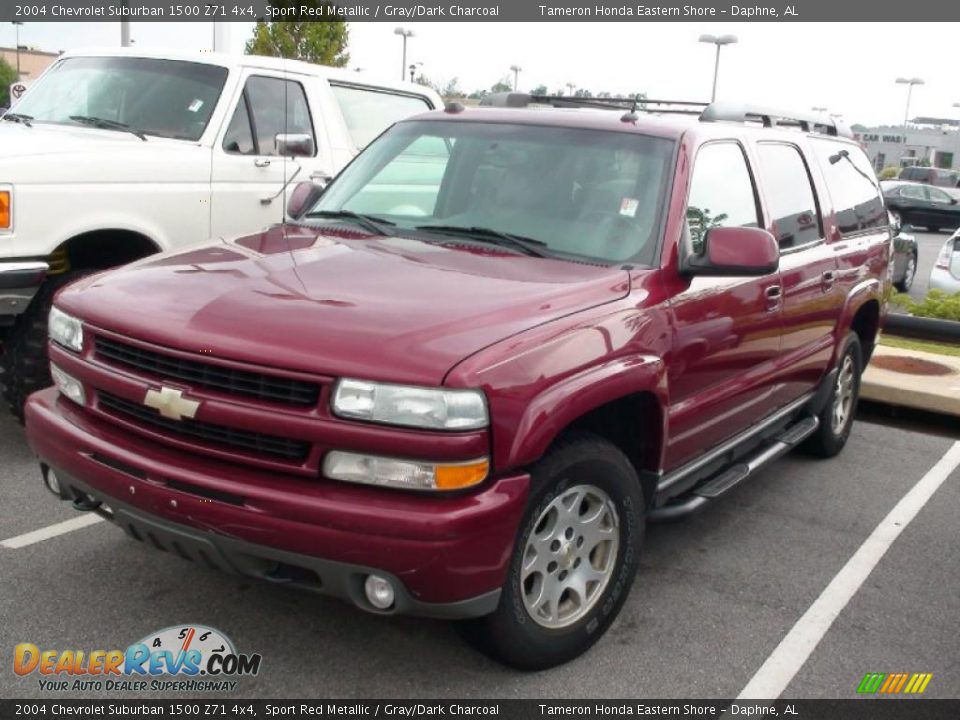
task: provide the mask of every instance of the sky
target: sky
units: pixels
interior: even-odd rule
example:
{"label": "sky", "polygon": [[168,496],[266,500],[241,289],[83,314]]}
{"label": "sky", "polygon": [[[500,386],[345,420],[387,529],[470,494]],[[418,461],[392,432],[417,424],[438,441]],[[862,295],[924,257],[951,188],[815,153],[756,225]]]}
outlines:
{"label": "sky", "polygon": [[[709,101],[713,74],[714,46],[698,43],[700,34],[736,34],[740,42],[722,48],[717,99],[808,111],[813,107],[826,107],[849,124],[901,124],[905,110],[907,86],[894,84],[897,77],[922,78],[926,85],[914,87],[909,115],[960,118],[960,89],[956,81],[955,25],[951,23],[910,23],[909,38],[923,37],[923,52],[898,52],[905,25],[880,23],[702,23],[637,22],[583,23],[463,23],[409,23],[404,26],[416,33],[408,42],[408,62],[424,63],[419,70],[440,85],[455,77],[463,90],[487,89],[502,77],[511,76],[510,65],[520,65],[519,88],[525,91],[544,83],[552,92],[572,82],[575,86],[618,94],[643,91],[652,99]],[[350,23],[349,66],[375,76],[400,77],[402,39],[394,34],[395,23]],[[120,23],[28,23],[21,28],[20,43],[45,50],[67,50],[82,47],[120,45]],[[138,46],[206,50],[212,46],[212,23],[133,23],[131,34]],[[231,23],[227,33],[231,50],[240,53],[254,26],[249,23]],[[11,48],[16,43],[12,24],[4,24],[0,31],[0,43]]]}

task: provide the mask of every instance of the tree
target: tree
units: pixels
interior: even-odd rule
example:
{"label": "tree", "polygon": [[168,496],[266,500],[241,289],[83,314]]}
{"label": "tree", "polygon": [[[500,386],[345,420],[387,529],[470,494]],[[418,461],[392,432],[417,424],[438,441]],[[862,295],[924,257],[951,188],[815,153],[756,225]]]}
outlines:
{"label": "tree", "polygon": [[[346,22],[336,20],[305,22],[294,21],[272,22],[258,20],[252,37],[246,42],[245,53],[279,57],[338,67],[346,67],[350,56],[346,51],[349,33]],[[286,0],[271,0],[270,5],[276,8],[298,7],[305,5],[318,8],[331,6],[320,0],[300,0],[293,2]]]}
{"label": "tree", "polygon": [[465,96],[465,93],[461,90],[457,77],[453,77],[444,85],[440,95],[445,98],[461,98]]}
{"label": "tree", "polygon": [[414,78],[413,82],[416,84],[433,89],[440,94],[440,86],[424,74],[420,73],[419,75]]}
{"label": "tree", "polygon": [[494,93],[511,92],[513,89],[509,76],[504,76],[490,88],[490,92]]}
{"label": "tree", "polygon": [[579,88],[575,90],[573,97],[580,98],[592,98],[592,93],[587,89],[583,88]]}
{"label": "tree", "polygon": [[17,80],[17,74],[15,68],[8,63],[5,59],[0,58],[0,106],[10,107],[9,86]]}
{"label": "tree", "polygon": [[548,87],[544,84],[540,84],[534,88],[531,92],[531,94],[536,95],[548,95]]}

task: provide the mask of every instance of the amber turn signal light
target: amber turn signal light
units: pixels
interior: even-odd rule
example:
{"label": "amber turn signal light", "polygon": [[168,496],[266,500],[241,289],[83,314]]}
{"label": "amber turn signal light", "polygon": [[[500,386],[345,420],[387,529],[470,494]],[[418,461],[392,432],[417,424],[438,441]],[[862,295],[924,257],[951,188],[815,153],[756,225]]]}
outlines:
{"label": "amber turn signal light", "polygon": [[8,190],[2,190],[0,193],[0,229],[7,230],[11,228],[12,217],[11,198],[11,192]]}

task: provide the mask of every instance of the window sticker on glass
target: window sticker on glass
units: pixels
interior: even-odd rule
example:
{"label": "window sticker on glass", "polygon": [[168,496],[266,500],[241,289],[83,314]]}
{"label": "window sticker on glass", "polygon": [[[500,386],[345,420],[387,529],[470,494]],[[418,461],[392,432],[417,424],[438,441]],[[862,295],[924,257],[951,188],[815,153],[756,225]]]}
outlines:
{"label": "window sticker on glass", "polygon": [[639,199],[629,197],[625,197],[621,199],[620,210],[620,215],[631,217],[635,217],[639,206]]}
{"label": "window sticker on glass", "polygon": [[204,104],[203,100],[199,99],[195,99],[188,105],[188,110],[195,113],[199,111]]}

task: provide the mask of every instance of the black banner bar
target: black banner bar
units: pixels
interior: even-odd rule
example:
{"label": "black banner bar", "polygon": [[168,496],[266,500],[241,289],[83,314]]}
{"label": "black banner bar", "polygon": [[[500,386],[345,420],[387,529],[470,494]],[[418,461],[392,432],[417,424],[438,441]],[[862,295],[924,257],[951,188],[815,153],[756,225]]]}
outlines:
{"label": "black banner bar", "polygon": [[742,701],[720,700],[448,700],[220,700],[201,698],[168,700],[73,700],[61,699],[23,700],[0,700],[0,717],[5,720],[55,718],[142,718],[146,717],[187,718],[280,718],[287,720],[326,718],[507,718],[511,720],[537,720],[566,717],[577,718],[669,717],[674,718],[775,718],[799,720],[956,720],[960,715],[960,700],[885,699]]}
{"label": "black banner bar", "polygon": [[687,21],[837,22],[888,21],[907,22],[960,20],[960,4],[930,0],[896,3],[891,0],[860,0],[837,3],[832,0],[742,0],[738,3],[721,0],[678,2],[595,0],[463,0],[458,2],[343,0],[333,3],[290,0],[272,3],[267,0],[241,0],[192,2],[184,0],[5,0],[0,5],[0,20],[31,22],[95,22],[123,20],[169,22],[250,22],[258,19],[300,21],[396,22],[400,21],[437,22],[463,21],[624,22]]}

